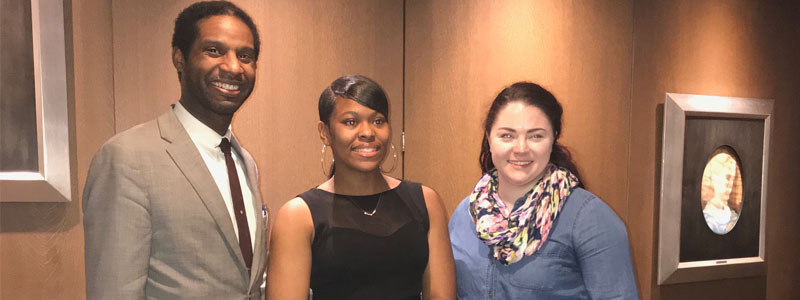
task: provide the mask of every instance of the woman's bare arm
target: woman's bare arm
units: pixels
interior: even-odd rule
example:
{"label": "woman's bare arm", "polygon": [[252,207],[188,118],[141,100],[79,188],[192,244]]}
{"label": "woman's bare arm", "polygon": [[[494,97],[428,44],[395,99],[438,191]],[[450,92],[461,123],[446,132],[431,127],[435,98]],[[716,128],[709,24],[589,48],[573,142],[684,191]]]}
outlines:
{"label": "woman's bare arm", "polygon": [[267,299],[308,300],[311,268],[311,244],[314,232],[313,222],[309,208],[300,197],[288,201],[279,211],[272,229],[267,276]]}
{"label": "woman's bare arm", "polygon": [[427,300],[448,300],[455,299],[456,289],[455,268],[447,225],[447,215],[443,204],[439,196],[433,189],[423,186],[423,191],[430,222],[430,227],[428,235],[429,255],[428,265],[425,272],[423,280],[423,297]]}

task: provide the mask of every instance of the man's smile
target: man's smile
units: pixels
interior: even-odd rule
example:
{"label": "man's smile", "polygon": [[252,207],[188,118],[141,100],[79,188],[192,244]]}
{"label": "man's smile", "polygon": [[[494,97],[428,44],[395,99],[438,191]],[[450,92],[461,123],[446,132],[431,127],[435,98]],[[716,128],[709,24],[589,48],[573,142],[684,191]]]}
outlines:
{"label": "man's smile", "polygon": [[221,93],[226,96],[235,96],[239,95],[240,91],[240,84],[227,83],[219,81],[211,81],[211,86],[215,87],[217,91]]}
{"label": "man's smile", "polygon": [[238,91],[239,89],[239,85],[237,84],[232,84],[215,81],[216,82],[212,82],[212,85],[216,86],[216,87],[230,91]]}

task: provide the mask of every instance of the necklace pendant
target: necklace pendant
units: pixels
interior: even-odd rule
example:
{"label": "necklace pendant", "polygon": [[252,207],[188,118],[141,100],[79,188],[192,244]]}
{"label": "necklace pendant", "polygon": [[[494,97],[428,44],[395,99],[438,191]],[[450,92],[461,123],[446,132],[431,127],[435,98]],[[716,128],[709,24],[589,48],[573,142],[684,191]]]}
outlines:
{"label": "necklace pendant", "polygon": [[345,196],[347,199],[365,215],[371,217],[375,214],[377,210],[381,200],[382,192],[378,194],[378,200],[377,200],[375,208],[370,212],[363,209],[353,198],[349,196]]}

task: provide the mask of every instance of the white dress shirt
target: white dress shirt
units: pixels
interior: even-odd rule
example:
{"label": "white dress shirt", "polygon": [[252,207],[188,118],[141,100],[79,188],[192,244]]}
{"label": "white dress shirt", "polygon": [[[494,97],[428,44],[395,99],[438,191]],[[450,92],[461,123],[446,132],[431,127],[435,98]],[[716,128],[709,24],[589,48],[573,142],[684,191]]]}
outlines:
{"label": "white dress shirt", "polygon": [[219,146],[223,137],[227,138],[232,144],[232,154],[241,187],[242,195],[250,233],[251,245],[255,246],[256,229],[257,221],[253,195],[241,156],[239,145],[229,127],[224,136],[219,134],[193,116],[179,102],[174,105],[174,112],[200,153],[221,194],[229,213],[234,230],[238,240],[238,228],[235,217],[225,157]]}

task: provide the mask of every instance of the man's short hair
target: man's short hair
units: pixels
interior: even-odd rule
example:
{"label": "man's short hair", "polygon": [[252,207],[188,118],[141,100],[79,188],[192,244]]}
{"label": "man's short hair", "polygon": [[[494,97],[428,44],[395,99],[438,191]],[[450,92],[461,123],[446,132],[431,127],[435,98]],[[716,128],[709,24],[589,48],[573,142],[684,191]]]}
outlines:
{"label": "man's short hair", "polygon": [[205,1],[195,3],[184,9],[178,16],[175,21],[175,25],[172,40],[172,47],[177,47],[182,53],[187,58],[191,47],[198,34],[197,22],[205,18],[218,15],[225,15],[237,17],[249,27],[254,40],[255,60],[258,60],[260,48],[260,38],[257,29],[250,16],[241,9],[232,3],[225,1]]}

